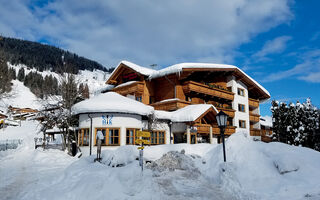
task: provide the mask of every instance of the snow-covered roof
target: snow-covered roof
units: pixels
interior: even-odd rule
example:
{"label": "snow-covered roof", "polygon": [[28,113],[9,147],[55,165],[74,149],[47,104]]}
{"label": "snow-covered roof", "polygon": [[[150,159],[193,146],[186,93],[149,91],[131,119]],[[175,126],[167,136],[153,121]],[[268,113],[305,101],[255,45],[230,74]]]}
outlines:
{"label": "snow-covered roof", "polygon": [[209,109],[212,108],[218,113],[218,111],[213,105],[207,104],[197,104],[193,105],[190,105],[180,109],[172,112],[156,110],[155,113],[156,118],[161,119],[165,119],[170,120],[173,122],[189,122],[197,120],[199,117]]}
{"label": "snow-covered roof", "polygon": [[266,94],[270,97],[270,93],[262,86],[256,81],[239,68],[233,65],[220,64],[208,63],[181,63],[177,64],[164,68],[160,70],[155,70],[137,65],[128,61],[121,61],[118,66],[113,72],[107,81],[114,76],[113,75],[121,65],[122,64],[143,75],[148,76],[149,79],[152,79],[175,73],[177,74],[181,73],[184,69],[197,68],[202,69],[200,68],[207,69],[221,69],[238,71],[251,81],[260,89]]}
{"label": "snow-covered roof", "polygon": [[124,83],[123,83],[116,86],[115,88],[117,88],[127,86],[135,83],[139,81],[129,81]]}
{"label": "snow-covered roof", "polygon": [[180,63],[162,69],[155,72],[150,75],[149,78],[152,79],[175,73],[180,73],[183,69],[192,68],[211,68],[218,69],[216,68],[225,69],[231,69],[238,68],[232,65],[219,64],[207,63]]}
{"label": "snow-covered roof", "polygon": [[[153,73],[157,71],[149,68],[148,68],[140,66],[131,62],[127,61],[123,60],[125,61],[121,61],[118,65],[119,67],[122,63],[123,64],[128,67],[137,72],[140,74],[147,76],[149,76]],[[116,68],[111,74],[109,78],[113,76],[113,75],[116,71]]]}
{"label": "snow-covered roof", "polygon": [[75,114],[88,113],[99,113],[104,112],[125,113],[143,115],[147,115],[151,114],[154,110],[153,107],[149,106],[137,101],[123,96],[117,93],[113,92],[108,92],[93,97],[87,100],[80,102],[76,104],[72,107],[72,114],[77,115]]}
{"label": "snow-covered roof", "polygon": [[260,117],[260,124],[267,127],[273,127],[272,121],[272,117],[268,116],[263,116],[265,117]]}

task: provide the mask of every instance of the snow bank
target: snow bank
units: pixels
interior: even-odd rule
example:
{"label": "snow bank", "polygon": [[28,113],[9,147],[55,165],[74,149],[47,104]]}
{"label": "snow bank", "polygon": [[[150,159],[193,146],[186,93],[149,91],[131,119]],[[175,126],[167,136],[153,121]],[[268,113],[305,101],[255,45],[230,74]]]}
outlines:
{"label": "snow bank", "polygon": [[185,150],[181,150],[181,152],[175,151],[170,151],[162,156],[161,158],[152,162],[146,166],[148,168],[155,171],[155,170],[161,172],[165,171],[184,170],[186,171],[195,173],[199,175],[200,174],[199,170],[195,166],[195,164],[191,156],[189,156],[185,155]]}
{"label": "snow bank", "polygon": [[105,164],[112,167],[119,167],[124,166],[130,163],[131,163],[139,157],[139,153],[136,146],[129,145],[127,146],[121,146],[115,150],[106,150],[102,151],[101,155],[102,159],[101,163]]}
{"label": "snow bank", "polygon": [[319,167],[320,169],[320,153],[307,148],[291,146],[284,144],[275,142],[271,143],[255,142],[240,133],[236,133],[229,137],[226,144],[227,163],[223,163],[222,145],[220,145],[208,152],[205,158],[207,162],[203,169],[204,173],[208,176],[211,181],[218,183],[233,193],[238,194],[240,198],[255,197],[262,199],[301,199],[307,194],[317,195],[319,192],[320,184],[319,180],[320,176]]}

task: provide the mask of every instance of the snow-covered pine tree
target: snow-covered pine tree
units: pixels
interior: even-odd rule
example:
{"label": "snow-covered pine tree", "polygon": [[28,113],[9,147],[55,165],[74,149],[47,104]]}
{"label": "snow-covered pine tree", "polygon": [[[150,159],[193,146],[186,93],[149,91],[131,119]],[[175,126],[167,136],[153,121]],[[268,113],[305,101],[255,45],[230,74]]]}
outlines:
{"label": "snow-covered pine tree", "polygon": [[287,123],[288,121],[287,128],[286,136],[287,140],[286,143],[291,145],[294,144],[294,140],[298,131],[298,127],[299,121],[298,123],[297,115],[295,107],[296,106],[292,103],[290,103],[288,107],[288,118]]}

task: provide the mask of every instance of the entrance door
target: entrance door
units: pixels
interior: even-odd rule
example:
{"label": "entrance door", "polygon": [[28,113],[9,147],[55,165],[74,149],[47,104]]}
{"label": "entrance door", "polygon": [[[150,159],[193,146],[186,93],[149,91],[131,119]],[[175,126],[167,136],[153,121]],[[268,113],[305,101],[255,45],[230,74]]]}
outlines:
{"label": "entrance door", "polygon": [[182,143],[186,143],[187,141],[186,135],[183,133],[173,133],[174,139],[174,144]]}
{"label": "entrance door", "polygon": [[196,133],[191,133],[190,138],[190,143],[192,144],[196,144],[197,142],[197,137]]}

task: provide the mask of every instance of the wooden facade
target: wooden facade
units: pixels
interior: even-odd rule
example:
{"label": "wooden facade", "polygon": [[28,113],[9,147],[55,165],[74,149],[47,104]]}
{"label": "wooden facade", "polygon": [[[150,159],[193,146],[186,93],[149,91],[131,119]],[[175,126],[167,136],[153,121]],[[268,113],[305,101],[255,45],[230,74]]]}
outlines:
{"label": "wooden facade", "polygon": [[[138,70],[121,63],[112,74],[106,83],[116,85],[113,91],[125,96],[132,95],[138,100],[145,104],[153,106],[157,110],[173,111],[192,104],[211,104],[215,106],[218,111],[223,111],[229,116],[228,125],[225,132],[228,136],[234,133],[236,128],[232,122],[236,111],[231,107],[234,100],[236,91],[231,91],[231,87],[227,86],[227,76],[233,76],[248,86],[248,96],[250,97],[248,101],[250,115],[249,116],[251,129],[250,134],[253,136],[260,136],[260,130],[253,129],[254,125],[259,122],[260,115],[253,111],[259,108],[259,99],[269,98],[270,97],[249,78],[243,74],[240,70],[233,68],[191,68],[185,69],[178,74],[171,74],[159,76],[155,78],[150,79],[147,73],[143,75],[143,70]],[[198,134],[209,134],[211,126],[214,135],[219,132],[216,122],[212,124],[203,122],[200,119],[200,123],[195,121],[192,125],[197,127]],[[151,70],[146,68],[146,71]]]}

